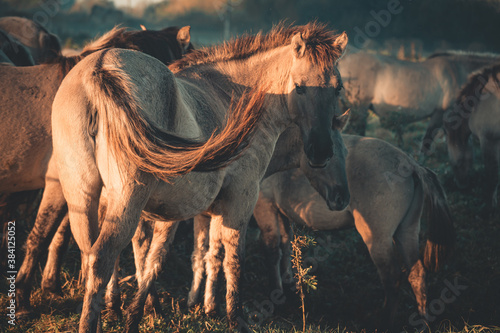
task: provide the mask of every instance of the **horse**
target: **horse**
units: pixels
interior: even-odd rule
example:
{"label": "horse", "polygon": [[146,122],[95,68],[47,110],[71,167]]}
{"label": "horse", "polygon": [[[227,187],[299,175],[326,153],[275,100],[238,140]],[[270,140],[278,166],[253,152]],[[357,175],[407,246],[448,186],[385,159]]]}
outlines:
{"label": "horse", "polygon": [[17,66],[32,66],[35,64],[33,59],[30,53],[25,46],[5,32],[0,29],[0,52],[1,50],[0,61],[2,63],[6,63],[11,64]]}
{"label": "horse", "polygon": [[[63,81],[54,101],[52,115],[54,157],[57,162],[59,178],[68,206],[71,229],[87,263],[86,289],[80,323],[80,332],[96,331],[98,327],[101,295],[111,276],[116,258],[135,233],[141,215],[156,221],[167,240],[171,239],[179,221],[204,213],[210,216],[211,243],[207,256],[214,265],[208,272],[205,313],[215,311],[213,299],[218,271],[223,267],[226,278],[226,308],[230,329],[245,330],[244,325],[238,326],[241,315],[239,296],[240,265],[243,255],[244,235],[257,198],[260,181],[264,175],[280,134],[293,122],[299,126],[304,149],[309,165],[318,168],[325,167],[334,155],[331,126],[336,110],[336,101],[342,87],[336,64],[345,49],[347,38],[345,33],[337,35],[318,23],[310,23],[304,26],[286,27],[280,24],[267,34],[247,35],[221,45],[197,50],[172,64],[170,70],[159,66],[156,59],[131,51],[116,49],[95,53],[76,65]],[[227,165],[226,158],[234,157],[234,147],[227,149],[222,144],[226,135],[241,137],[231,126],[247,132],[253,128],[246,125],[251,120],[256,127],[253,138],[233,162],[223,169],[218,164]],[[137,295],[128,310],[127,331],[137,331],[149,285],[141,283]],[[229,121],[229,129],[216,136],[210,136],[216,128],[223,128],[231,99],[238,101],[237,107],[248,120]],[[97,236],[97,209],[102,188],[106,191],[107,210],[101,229]],[[145,269],[143,282],[150,283],[161,267],[161,259]],[[212,171],[196,172],[198,163],[213,164]],[[198,145],[184,143],[197,138],[203,138]],[[150,253],[162,253],[161,249],[152,249]],[[225,251],[224,259],[220,252],[223,247]],[[168,139],[176,139],[171,145]]]}
{"label": "horse", "polygon": [[[0,72],[4,86],[3,93],[0,97],[2,111],[0,115],[2,130],[0,137],[0,147],[2,147],[2,158],[0,164],[0,193],[8,194],[45,188],[34,226],[27,239],[25,258],[16,278],[18,315],[30,314],[29,296],[36,266],[58,227],[67,216],[67,206],[59,184],[57,174],[51,161],[52,151],[51,109],[53,100],[63,78],[72,67],[86,56],[100,50],[113,47],[118,40],[123,47],[128,37],[143,36],[143,31],[126,32],[124,28],[115,28],[95,41],[87,45],[80,55],[72,57],[60,57],[47,64],[21,68],[3,66]],[[165,56],[182,54],[186,48],[185,44],[189,42],[189,27],[171,29],[171,35],[165,35],[163,43],[173,46],[171,50],[164,47]],[[49,290],[58,291],[58,280],[48,280],[42,284]],[[13,134],[10,130],[13,125],[18,129]],[[126,46],[139,48],[132,43]],[[61,228],[66,228],[67,220]],[[176,45],[169,40],[178,41]],[[158,42],[158,49],[162,45]],[[170,58],[170,62],[176,58]],[[43,276],[49,276],[48,272]]]}
{"label": "horse", "polygon": [[480,54],[450,51],[445,53],[437,53],[430,56],[422,62],[415,62],[400,60],[392,57],[364,52],[360,52],[346,55],[339,64],[339,69],[344,79],[346,89],[343,98],[348,104],[356,107],[359,114],[353,113],[352,118],[359,118],[358,122],[351,127],[356,130],[356,134],[365,135],[367,110],[371,109],[380,119],[381,125],[395,131],[400,146],[405,125],[431,117],[422,141],[421,154],[429,154],[434,139],[442,125],[442,120],[444,112],[453,106],[454,98],[466,82],[469,74],[482,67],[498,62],[500,56],[493,54]]}
{"label": "horse", "polygon": [[35,64],[40,64],[55,59],[61,55],[61,48],[59,38],[55,35],[49,32],[41,25],[29,19],[20,17],[10,16],[0,18],[0,29],[2,30],[14,38],[28,50],[33,59]]}
{"label": "horse", "polygon": [[[328,167],[306,176],[299,168],[277,173],[263,181],[254,213],[265,246],[269,279],[271,288],[283,293],[282,276],[292,276],[290,256],[292,235],[291,222],[317,230],[335,230],[355,227],[361,236],[377,269],[385,291],[385,299],[381,324],[389,327],[393,324],[397,306],[401,267],[397,259],[399,254],[407,271],[407,278],[416,297],[419,313],[426,319],[427,306],[425,276],[426,270],[435,271],[444,263],[453,249],[455,236],[452,217],[444,191],[435,174],[430,170],[417,164],[411,157],[387,142],[377,139],[344,134],[343,138],[348,151],[346,167],[351,199],[349,206],[344,211],[330,211],[320,191],[326,182],[336,182],[335,172]],[[419,257],[419,242],[420,220],[424,210],[425,198],[428,203],[427,210],[429,234],[422,261]],[[322,181],[309,181],[322,176]]]}
{"label": "horse", "polygon": [[485,168],[484,172],[485,176],[484,200],[486,204],[486,213],[494,213],[498,205],[497,198],[499,179],[500,142],[500,62],[492,66],[485,68],[471,75],[467,83],[458,94],[456,106],[444,115],[444,122],[449,156],[456,183],[459,188],[465,188],[469,186],[469,180],[473,159],[472,146],[469,141],[471,134],[478,138]]}
{"label": "horse", "polygon": [[[147,30],[143,29],[139,31],[125,31],[121,34],[113,38],[112,47],[135,50],[151,55],[167,65],[180,58],[185,54],[194,50],[190,36],[190,26],[182,27],[167,27],[161,30]],[[62,258],[69,241],[70,234],[69,221],[66,219],[59,227],[49,247],[47,261],[42,276],[42,290],[59,295],[61,292],[60,276],[59,272],[62,264]]]}

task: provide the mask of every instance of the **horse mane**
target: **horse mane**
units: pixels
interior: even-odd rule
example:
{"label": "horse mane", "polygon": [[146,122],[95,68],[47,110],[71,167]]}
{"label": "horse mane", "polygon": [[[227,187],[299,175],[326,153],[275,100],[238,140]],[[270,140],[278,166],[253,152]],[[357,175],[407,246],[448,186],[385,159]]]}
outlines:
{"label": "horse mane", "polygon": [[278,24],[267,35],[260,32],[254,35],[244,35],[238,38],[225,42],[221,45],[202,48],[194,51],[169,66],[174,73],[191,66],[227,61],[245,59],[253,55],[286,45],[291,43],[293,36],[298,33],[302,33],[302,37],[306,43],[306,50],[305,54],[314,64],[326,67],[331,67],[342,56],[342,50],[333,44],[339,35],[327,29],[325,24],[315,22],[311,22],[302,26],[293,26],[282,23]]}
{"label": "horse mane", "polygon": [[[496,65],[478,70],[470,75],[466,83],[459,93],[457,99],[457,103],[461,110],[466,110],[467,108],[466,102],[467,104],[468,97],[475,96],[478,94],[482,94],[488,80],[492,78],[498,87],[500,87],[500,80],[498,76],[500,73],[500,63],[496,64]],[[473,112],[478,103],[475,103],[471,112]]]}

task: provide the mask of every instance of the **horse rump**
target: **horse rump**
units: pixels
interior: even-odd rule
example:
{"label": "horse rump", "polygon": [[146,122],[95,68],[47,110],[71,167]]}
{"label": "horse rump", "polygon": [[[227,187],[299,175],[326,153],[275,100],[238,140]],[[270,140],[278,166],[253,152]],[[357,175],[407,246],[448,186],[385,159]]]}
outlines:
{"label": "horse rump", "polygon": [[[125,161],[130,161],[142,171],[153,174],[160,179],[169,182],[172,178],[186,174],[192,171],[212,171],[226,166],[232,161],[247,147],[251,140],[263,113],[263,106],[265,98],[265,92],[258,88],[246,91],[237,102],[232,100],[225,127],[213,133],[207,141],[186,139],[174,134],[166,132],[147,121],[136,97],[136,92],[127,73],[121,69],[111,65],[102,65],[95,68],[84,83],[93,105],[89,110],[90,123],[98,123],[98,117],[104,117],[104,131],[111,151],[121,165],[126,165]],[[175,85],[173,73],[171,83]],[[170,107],[176,107],[174,102]]]}

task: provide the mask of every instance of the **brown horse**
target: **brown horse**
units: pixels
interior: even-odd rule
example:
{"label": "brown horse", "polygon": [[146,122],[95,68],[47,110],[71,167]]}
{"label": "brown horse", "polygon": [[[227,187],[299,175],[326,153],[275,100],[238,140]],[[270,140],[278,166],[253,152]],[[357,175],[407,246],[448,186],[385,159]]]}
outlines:
{"label": "brown horse", "polygon": [[[125,44],[128,38],[138,39],[141,35],[147,38],[142,30],[127,32],[123,28],[112,30],[94,42],[87,45],[79,56],[71,57],[60,57],[48,64],[22,68],[7,66],[1,68],[0,74],[4,93],[0,96],[2,136],[0,134],[0,147],[2,147],[2,158],[0,162],[0,194],[45,188],[35,224],[27,240],[25,258],[16,278],[18,316],[29,312],[29,296],[35,268],[50,242],[57,228],[67,213],[67,206],[57,179],[57,174],[51,161],[52,150],[51,123],[51,108],[54,97],[65,74],[77,63],[86,56],[100,50],[112,47],[118,42],[123,46],[138,48],[134,43]],[[163,43],[157,42],[158,48],[154,51],[163,50],[164,59],[176,60],[168,56],[183,53],[189,43],[189,27],[171,29],[171,35],[165,34]],[[51,290],[57,290],[57,285],[50,284],[57,281],[49,280],[47,287]],[[21,129],[11,133],[12,126]]]}
{"label": "brown horse", "polygon": [[486,211],[492,213],[497,209],[498,203],[497,198],[499,181],[500,145],[500,63],[471,75],[467,83],[458,95],[456,107],[445,114],[444,121],[447,138],[448,151],[457,186],[463,189],[469,185],[470,172],[472,168],[473,157],[472,146],[469,141],[472,134],[479,139],[485,170],[485,177],[484,200],[486,204]]}
{"label": "brown horse", "polygon": [[26,48],[33,59],[35,64],[40,64],[49,61],[58,57],[61,55],[61,48],[59,40],[57,36],[48,32],[43,26],[29,19],[18,17],[2,17],[0,20],[0,29],[1,29],[15,39]]}
{"label": "brown horse", "polygon": [[[307,226],[316,230],[333,230],[356,227],[366,245],[380,277],[385,291],[384,315],[382,320],[383,326],[391,326],[396,311],[401,270],[397,258],[399,253],[408,273],[407,277],[416,297],[420,314],[425,317],[427,308],[425,277],[425,268],[435,271],[443,262],[454,245],[453,222],[444,192],[435,174],[428,169],[420,166],[409,156],[395,147],[381,140],[343,134],[348,153],[346,160],[347,175],[351,197],[350,205],[345,210],[338,212],[329,210],[324,199],[319,193],[326,182],[329,186],[338,182],[334,171],[328,167],[306,176],[299,168],[278,173],[264,180],[254,214],[267,250],[268,270],[271,288],[283,292],[282,277],[292,276],[290,259],[291,249],[291,222]],[[429,204],[426,209],[429,219],[429,235],[423,260],[419,259],[419,240],[420,222],[426,197]]]}
{"label": "brown horse", "polygon": [[[336,110],[336,100],[342,86],[335,64],[343,53],[347,42],[346,34],[336,35],[316,23],[303,26],[286,28],[281,25],[266,35],[246,36],[223,45],[193,52],[171,66],[172,72],[158,65],[157,60],[132,51],[117,49],[95,53],[76,65],[63,82],[54,101],[52,115],[54,154],[64,195],[67,200],[72,231],[79,246],[86,256],[88,274],[80,327],[80,332],[97,331],[101,295],[111,276],[116,258],[135,233],[142,210],[150,218],[163,223],[157,223],[168,240],[175,232],[177,224],[164,222],[184,220],[204,212],[211,217],[210,226],[214,230],[207,255],[214,264],[208,271],[205,312],[212,313],[215,305],[211,300],[220,268],[224,267],[228,318],[231,327],[236,327],[240,316],[239,289],[240,270],[246,226],[257,198],[260,181],[264,175],[280,134],[293,122],[299,126],[307,161],[313,167],[325,167],[333,156],[332,123]],[[162,265],[154,259],[146,261],[145,280],[131,306],[127,330],[137,331],[149,285]],[[256,125],[256,135],[236,161],[221,169],[234,154],[235,145],[225,148],[226,135],[238,138],[253,131],[249,123]],[[107,210],[101,230],[97,237],[97,209],[102,188],[106,190]],[[231,98],[238,102],[236,108],[243,119],[225,121]],[[189,144],[190,139],[209,138],[210,146]],[[228,127],[218,135],[209,137],[215,129]],[[249,87],[256,87],[257,92],[246,98]],[[196,165],[202,170],[212,168],[211,172],[196,172]],[[243,134],[233,132],[233,126],[243,130]],[[257,111],[262,106],[262,121]],[[151,251],[157,255],[161,252],[161,248]],[[225,251],[224,261],[220,253],[223,247]],[[264,101],[260,90],[267,92]],[[186,139],[177,138],[180,132]],[[180,148],[169,149],[172,144]]]}
{"label": "brown horse", "polygon": [[442,124],[443,115],[446,110],[453,106],[454,100],[461,88],[466,82],[469,74],[482,67],[498,62],[500,56],[492,54],[480,54],[457,52],[440,53],[432,55],[423,62],[415,62],[399,60],[392,57],[362,52],[346,55],[339,64],[339,69],[344,79],[346,90],[344,96],[347,102],[356,108],[352,116],[359,119],[357,134],[364,135],[366,125],[367,109],[371,109],[380,117],[381,125],[395,130],[401,144],[404,128],[407,124],[431,117],[423,139],[422,148],[422,153],[429,153],[432,142]]}

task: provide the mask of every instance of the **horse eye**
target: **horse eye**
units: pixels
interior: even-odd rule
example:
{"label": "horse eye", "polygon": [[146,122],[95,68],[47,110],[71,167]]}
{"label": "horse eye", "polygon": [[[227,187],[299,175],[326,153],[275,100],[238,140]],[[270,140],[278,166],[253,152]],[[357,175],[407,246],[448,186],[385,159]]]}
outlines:
{"label": "horse eye", "polygon": [[295,84],[295,89],[297,94],[301,95],[305,93],[305,87],[298,85],[300,84]]}
{"label": "horse eye", "polygon": [[341,90],[344,88],[343,85],[339,85],[336,89],[335,93],[337,97],[338,96],[339,96]]}

